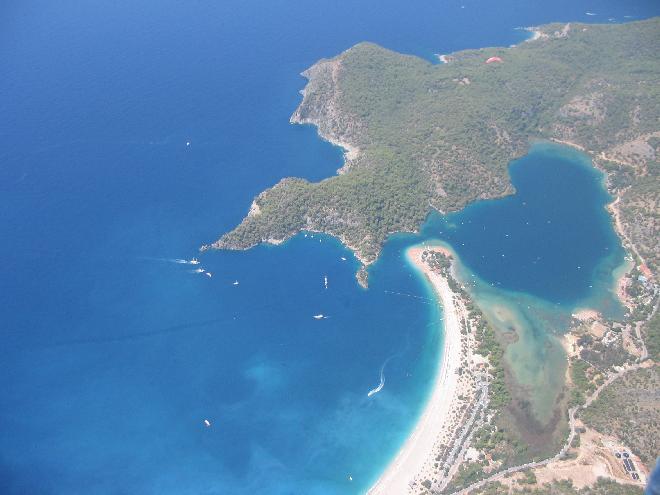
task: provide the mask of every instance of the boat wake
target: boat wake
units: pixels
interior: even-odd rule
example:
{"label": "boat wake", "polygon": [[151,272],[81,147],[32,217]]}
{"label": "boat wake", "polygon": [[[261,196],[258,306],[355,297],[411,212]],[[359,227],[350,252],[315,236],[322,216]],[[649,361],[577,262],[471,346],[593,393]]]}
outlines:
{"label": "boat wake", "polygon": [[195,258],[190,259],[190,260],[174,258],[161,258],[145,257],[141,259],[164,262],[169,263],[196,265],[200,264],[200,261]]}
{"label": "boat wake", "polygon": [[424,297],[412,294],[388,290],[384,290],[383,292],[388,294],[405,297],[416,299],[426,304],[435,304],[435,301],[431,299]]}
{"label": "boat wake", "polygon": [[179,264],[186,264],[197,265],[201,262],[195,258],[190,259],[192,260],[178,259],[174,259],[170,261],[172,261]]}
{"label": "boat wake", "polygon": [[381,368],[380,378],[380,382],[379,385],[375,388],[369,391],[367,395],[369,397],[371,397],[379,392],[383,389],[385,383],[383,371]]}
{"label": "boat wake", "polygon": [[368,392],[367,397],[371,397],[376,394],[380,392],[384,387],[385,383],[384,371],[386,366],[389,361],[393,356],[389,356],[385,361],[381,367],[380,372],[380,381],[378,386]]}

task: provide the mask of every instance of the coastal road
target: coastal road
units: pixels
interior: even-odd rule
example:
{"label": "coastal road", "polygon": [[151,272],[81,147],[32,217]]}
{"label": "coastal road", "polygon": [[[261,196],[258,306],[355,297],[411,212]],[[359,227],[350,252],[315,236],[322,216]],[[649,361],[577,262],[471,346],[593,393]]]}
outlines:
{"label": "coastal road", "polygon": [[569,422],[570,432],[566,442],[560,451],[554,456],[545,460],[528,463],[508,468],[480,481],[476,482],[461,490],[452,493],[452,495],[465,495],[492,482],[498,481],[514,473],[528,469],[532,469],[544,466],[550,463],[561,459],[568,451],[576,433],[575,422],[575,414],[580,409],[585,409],[590,406],[593,401],[596,400],[602,390],[620,377],[629,372],[640,368],[645,367],[645,363],[637,363],[637,364],[625,367],[619,371],[609,376],[593,393],[585,402],[582,406],[579,406],[569,409]]}
{"label": "coastal road", "polygon": [[456,443],[446,462],[450,465],[448,474],[437,487],[438,492],[444,490],[460,466],[460,462],[456,462],[463,456],[469,445],[467,441],[470,436],[469,434],[476,430],[473,426],[479,413],[487,406],[488,400],[488,384],[487,380],[483,380],[480,386],[480,397],[475,405],[469,421],[462,429],[459,439]]}

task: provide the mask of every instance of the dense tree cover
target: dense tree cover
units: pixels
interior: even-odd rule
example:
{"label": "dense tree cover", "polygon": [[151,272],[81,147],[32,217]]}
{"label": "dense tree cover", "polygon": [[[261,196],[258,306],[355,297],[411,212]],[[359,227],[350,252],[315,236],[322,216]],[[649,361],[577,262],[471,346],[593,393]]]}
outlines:
{"label": "dense tree cover", "polygon": [[453,491],[457,491],[470,485],[471,484],[484,478],[485,473],[483,469],[485,462],[468,462],[460,465],[459,469],[452,480],[451,489]]}
{"label": "dense tree cover", "polygon": [[652,319],[647,324],[644,330],[645,336],[645,341],[648,353],[650,358],[657,362],[660,362],[660,312],[656,311]]}
{"label": "dense tree cover", "polygon": [[660,239],[660,164],[656,161],[650,161],[641,176],[637,176],[630,182],[630,186],[621,194],[621,216],[626,228],[626,232],[649,268],[653,273],[657,274],[660,267],[660,249],[658,249],[658,239]]}
{"label": "dense tree cover", "polygon": [[500,410],[505,406],[509,404],[511,400],[511,394],[508,388],[506,381],[504,365],[504,347],[498,340],[494,331],[484,318],[482,317],[476,330],[476,336],[478,343],[477,353],[487,357],[491,366],[491,373],[492,379],[489,385],[490,399],[490,406],[496,410]]}
{"label": "dense tree cover", "polygon": [[[477,199],[504,195],[512,191],[507,170],[508,162],[526,151],[530,138],[559,138],[572,140],[595,152],[604,152],[622,142],[656,130],[660,113],[658,19],[619,25],[551,25],[541,28],[545,37],[511,48],[491,48],[458,52],[450,64],[434,65],[417,57],[401,55],[369,43],[359,44],[331,60],[322,60],[309,72],[310,82],[297,115],[314,120],[324,134],[359,148],[359,157],[350,161],[345,173],[313,184],[299,179],[286,179],[256,198],[262,214],[249,216],[233,231],[227,234],[213,247],[244,248],[269,239],[284,239],[303,229],[323,231],[341,238],[367,263],[375,260],[385,239],[391,232],[416,230],[433,206],[442,211],[456,210]],[[504,62],[485,64],[486,59],[497,54]]]}
{"label": "dense tree cover", "polygon": [[573,359],[570,364],[570,370],[572,386],[571,391],[570,406],[575,406],[583,404],[587,396],[591,394],[595,390],[596,386],[589,378],[587,375],[587,371],[590,367],[589,363],[581,359]]}

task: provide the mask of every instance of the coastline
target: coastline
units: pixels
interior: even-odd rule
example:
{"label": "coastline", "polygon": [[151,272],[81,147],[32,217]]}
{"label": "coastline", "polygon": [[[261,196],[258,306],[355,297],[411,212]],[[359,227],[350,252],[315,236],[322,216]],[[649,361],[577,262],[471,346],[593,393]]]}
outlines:
{"label": "coastline", "polygon": [[389,464],[376,482],[368,491],[368,495],[399,494],[408,493],[416,487],[421,487],[423,483],[437,487],[442,485],[441,464],[438,460],[443,451],[454,450],[448,448],[460,427],[463,417],[461,411],[466,403],[458,397],[474,397],[475,387],[467,372],[460,375],[458,371],[464,358],[464,350],[468,348],[469,331],[462,335],[463,324],[467,324],[467,313],[462,298],[450,288],[448,278],[441,273],[431,268],[423,259],[423,253],[432,250],[455,260],[455,255],[449,249],[439,246],[427,247],[413,246],[406,251],[406,256],[412,265],[423,274],[432,286],[443,309],[443,335],[441,361],[436,373],[432,390],[424,409],[415,427],[395,457]]}
{"label": "coastline", "polygon": [[531,36],[524,41],[529,42],[535,41],[539,39],[546,39],[550,37],[545,33],[538,27],[534,26],[527,27],[520,28],[518,29],[522,29],[531,33]]}
{"label": "coastline", "polygon": [[446,64],[453,62],[455,59],[452,55],[442,54],[436,54],[437,57],[441,63]]}
{"label": "coastline", "polygon": [[[348,142],[348,135],[343,135],[341,130],[347,128],[339,108],[337,84],[339,71],[341,70],[341,64],[340,57],[330,60],[321,60],[305,71],[300,74],[309,81],[300,92],[302,100],[289,119],[291,124],[309,124],[315,126],[319,137],[335,146],[342,148],[344,164],[336,171],[340,174],[345,173],[360,154],[360,149],[355,145]],[[311,95],[317,88],[317,79],[321,73],[327,73],[332,81],[332,91],[328,96],[324,112],[310,110],[314,105],[309,101],[314,99]]]}
{"label": "coastline", "polygon": [[612,197],[612,201],[606,205],[606,210],[610,218],[613,230],[620,241],[625,253],[626,258],[620,267],[618,267],[612,275],[613,279],[613,285],[612,289],[620,303],[629,310],[633,309],[629,298],[626,293],[626,289],[630,272],[635,267],[635,263],[628,260],[627,258],[632,252],[643,264],[644,260],[626,234],[620,215],[619,203],[623,192],[615,189],[609,184],[610,174],[597,160],[603,156],[597,157],[592,151],[588,150],[583,146],[574,142],[555,138],[551,138],[551,142],[567,146],[587,154],[591,162],[591,166],[603,174],[603,185],[607,192]]}

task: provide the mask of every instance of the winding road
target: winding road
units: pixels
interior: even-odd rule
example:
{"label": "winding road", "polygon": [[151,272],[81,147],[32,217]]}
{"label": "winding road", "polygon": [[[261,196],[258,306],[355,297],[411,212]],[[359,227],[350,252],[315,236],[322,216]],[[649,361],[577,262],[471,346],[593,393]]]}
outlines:
{"label": "winding road", "polygon": [[576,434],[575,419],[575,415],[579,409],[585,409],[590,406],[593,401],[597,399],[602,390],[616,380],[628,372],[644,367],[645,363],[638,363],[623,368],[617,372],[610,375],[593,393],[585,402],[582,406],[577,406],[569,409],[569,424],[570,430],[569,435],[565,443],[559,452],[554,456],[545,460],[532,462],[508,468],[480,481],[474,483],[458,491],[452,492],[452,495],[465,495],[492,482],[498,481],[514,473],[528,469],[536,468],[544,466],[550,463],[561,459],[567,452]]}

